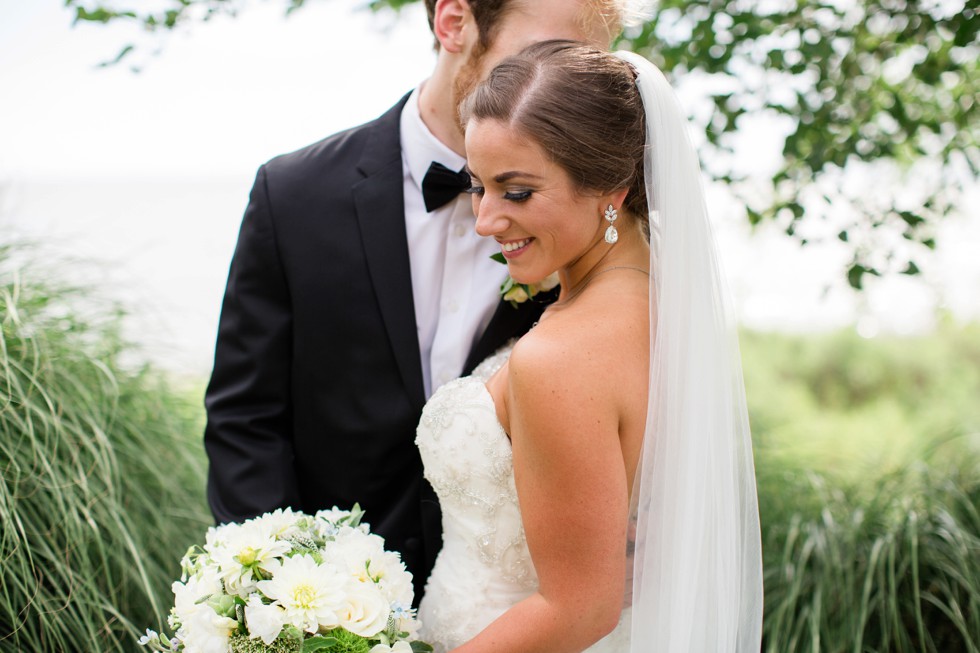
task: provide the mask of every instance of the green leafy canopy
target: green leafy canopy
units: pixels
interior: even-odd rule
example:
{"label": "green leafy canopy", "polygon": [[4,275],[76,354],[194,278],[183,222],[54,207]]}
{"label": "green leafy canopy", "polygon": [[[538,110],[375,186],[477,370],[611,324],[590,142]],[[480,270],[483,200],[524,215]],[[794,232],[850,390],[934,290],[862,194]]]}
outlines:
{"label": "green leafy canopy", "polygon": [[[837,239],[852,252],[845,275],[852,288],[861,289],[867,277],[890,273],[919,274],[921,257],[936,246],[936,231],[942,220],[962,207],[965,192],[976,185],[980,161],[980,113],[975,105],[980,94],[980,0],[772,0],[764,3],[729,0],[660,0],[646,23],[626,29],[618,45],[640,52],[665,69],[676,83],[696,79],[703,90],[705,108],[693,117],[707,135],[700,151],[706,172],[726,185],[745,208],[751,225],[773,222],[802,244]],[[112,0],[65,0],[77,22],[133,21],[150,31],[171,30],[181,24],[208,20],[216,14],[234,14],[244,6],[244,0],[172,0],[153,10],[120,9]],[[735,142],[750,124],[783,138],[780,164],[773,173],[747,175]],[[419,0],[365,0],[366,8],[397,10]],[[306,0],[264,0],[283,4],[286,14],[300,8]],[[114,62],[127,58],[134,49],[127,44]]]}

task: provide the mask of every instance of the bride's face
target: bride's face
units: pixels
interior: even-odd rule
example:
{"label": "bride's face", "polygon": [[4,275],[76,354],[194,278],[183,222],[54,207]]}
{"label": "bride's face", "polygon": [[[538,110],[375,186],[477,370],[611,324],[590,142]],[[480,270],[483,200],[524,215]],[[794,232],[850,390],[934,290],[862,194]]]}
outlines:
{"label": "bride's face", "polygon": [[477,218],[476,231],[482,236],[494,238],[500,245],[512,278],[521,283],[536,283],[558,269],[564,282],[574,283],[578,270],[587,270],[604,234],[603,211],[611,198],[597,194],[584,194],[578,191],[566,171],[550,159],[542,148],[499,121],[481,120],[468,123],[465,135],[469,169],[473,178],[473,209]]}

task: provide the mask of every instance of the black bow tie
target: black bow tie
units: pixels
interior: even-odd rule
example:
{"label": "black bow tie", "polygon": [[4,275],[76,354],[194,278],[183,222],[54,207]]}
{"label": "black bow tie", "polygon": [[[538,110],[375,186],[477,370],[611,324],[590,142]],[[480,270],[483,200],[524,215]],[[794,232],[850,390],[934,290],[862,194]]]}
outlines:
{"label": "black bow tie", "polygon": [[470,175],[464,169],[457,172],[451,170],[437,162],[432,162],[422,181],[422,192],[426,211],[431,212],[443,206],[471,187]]}

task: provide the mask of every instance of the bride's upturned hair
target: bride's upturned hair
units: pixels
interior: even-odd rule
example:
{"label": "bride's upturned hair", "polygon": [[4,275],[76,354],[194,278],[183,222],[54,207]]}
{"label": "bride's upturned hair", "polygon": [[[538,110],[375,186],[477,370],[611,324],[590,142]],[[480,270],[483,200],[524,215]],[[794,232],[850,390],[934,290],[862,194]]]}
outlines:
{"label": "bride's upturned hair", "polygon": [[601,193],[628,188],[625,207],[630,215],[645,225],[648,215],[644,176],[645,119],[644,108],[635,83],[635,72],[628,63],[608,53],[574,41],[552,39],[529,46],[518,54],[504,59],[462,104],[461,115],[464,124],[470,120],[497,119],[538,144],[571,178],[580,192],[597,191]]}

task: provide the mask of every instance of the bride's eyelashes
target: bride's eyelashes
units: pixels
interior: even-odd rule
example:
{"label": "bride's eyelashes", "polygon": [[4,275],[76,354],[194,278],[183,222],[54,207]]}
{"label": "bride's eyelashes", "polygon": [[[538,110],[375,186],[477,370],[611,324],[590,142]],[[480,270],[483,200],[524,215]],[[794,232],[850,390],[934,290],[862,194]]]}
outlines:
{"label": "bride's eyelashes", "polygon": [[[519,203],[525,201],[531,197],[533,191],[526,189],[521,189],[523,190],[508,191],[503,194],[503,198],[506,200]],[[472,195],[483,196],[486,192],[483,186],[473,185],[464,192]]]}
{"label": "bride's eyelashes", "polygon": [[531,190],[524,189],[517,191],[509,191],[504,194],[504,199],[511,201],[518,202],[523,202],[530,198],[532,194]]}

